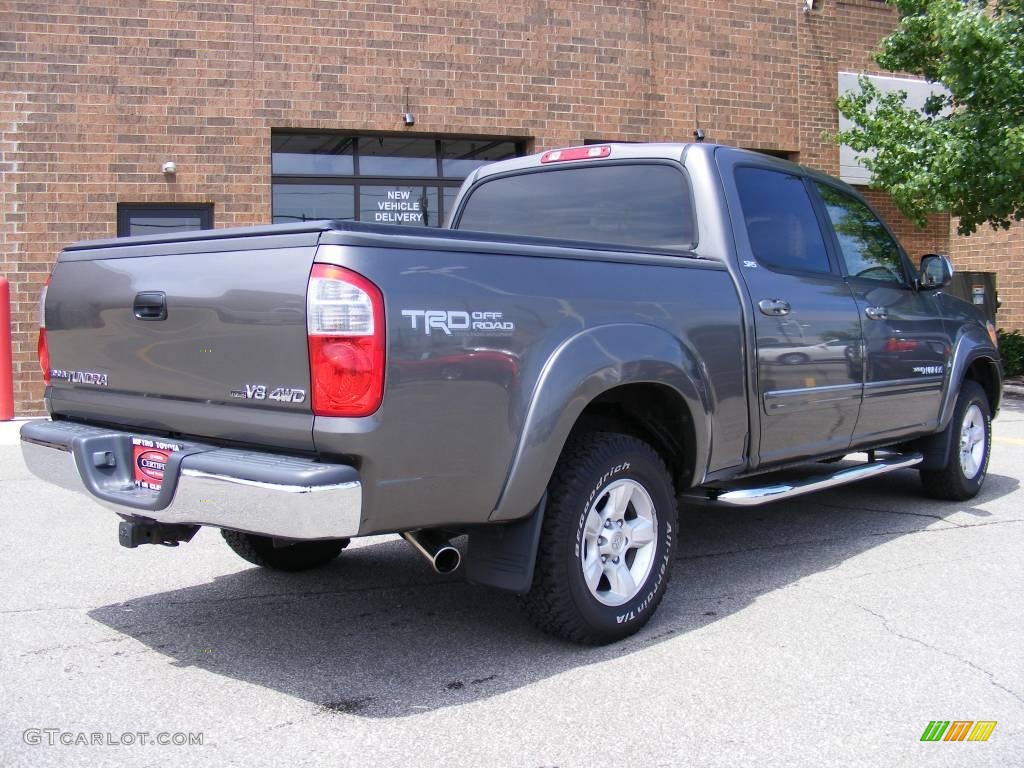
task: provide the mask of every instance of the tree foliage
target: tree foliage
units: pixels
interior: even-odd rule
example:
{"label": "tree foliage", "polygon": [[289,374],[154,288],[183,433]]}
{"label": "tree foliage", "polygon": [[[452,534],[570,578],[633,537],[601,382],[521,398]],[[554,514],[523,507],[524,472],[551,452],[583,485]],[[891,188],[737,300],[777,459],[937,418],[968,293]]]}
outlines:
{"label": "tree foliage", "polygon": [[969,234],[985,223],[1004,228],[1024,218],[1024,0],[889,0],[901,15],[896,29],[883,41],[875,60],[886,70],[920,76],[946,90],[927,99],[923,112],[905,107],[906,92],[882,94],[865,76],[860,79],[861,93],[840,95],[839,110],[853,125],[836,138],[859,152],[870,152],[862,160],[873,175],[872,185],[886,190],[906,216],[923,226],[928,213],[947,211],[959,218],[960,234]]}

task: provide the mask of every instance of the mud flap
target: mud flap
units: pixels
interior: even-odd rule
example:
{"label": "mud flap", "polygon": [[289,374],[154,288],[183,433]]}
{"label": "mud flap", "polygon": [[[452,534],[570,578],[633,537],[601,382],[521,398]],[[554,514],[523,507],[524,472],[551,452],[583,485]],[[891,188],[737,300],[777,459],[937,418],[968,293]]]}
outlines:
{"label": "mud flap", "polygon": [[948,428],[942,431],[913,441],[907,444],[907,448],[922,453],[923,460],[916,469],[933,470],[940,470],[947,465],[950,451],[950,444],[953,437],[952,430]]}
{"label": "mud flap", "polygon": [[527,518],[507,524],[491,525],[472,531],[468,538],[466,577],[469,582],[521,594],[528,592],[532,583],[537,550],[547,498],[546,493],[535,511]]}

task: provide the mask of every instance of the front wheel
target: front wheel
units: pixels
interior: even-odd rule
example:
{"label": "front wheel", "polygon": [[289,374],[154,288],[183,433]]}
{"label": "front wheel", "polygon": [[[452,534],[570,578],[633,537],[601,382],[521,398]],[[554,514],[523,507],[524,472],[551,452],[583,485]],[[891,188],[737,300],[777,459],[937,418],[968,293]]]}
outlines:
{"label": "front wheel", "polygon": [[991,416],[987,397],[981,386],[972,380],[963,381],[951,422],[947,427],[949,447],[945,466],[937,470],[921,470],[920,474],[926,494],[936,499],[962,501],[972,498],[978,494],[986,476],[991,449]]}
{"label": "front wheel", "polygon": [[632,437],[611,433],[584,433],[570,439],[550,481],[532,588],[522,601],[528,616],[544,631],[575,642],[594,645],[612,642],[634,634],[649,620],[663,596],[669,582],[674,556],[677,524],[673,482],[663,461],[649,445]]}

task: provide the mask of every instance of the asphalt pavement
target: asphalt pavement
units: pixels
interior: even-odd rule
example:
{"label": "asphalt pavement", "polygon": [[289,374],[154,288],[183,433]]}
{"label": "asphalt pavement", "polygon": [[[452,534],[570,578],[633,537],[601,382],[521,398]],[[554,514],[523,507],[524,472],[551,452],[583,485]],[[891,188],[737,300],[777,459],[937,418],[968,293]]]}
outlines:
{"label": "asphalt pavement", "polygon": [[[991,469],[982,495],[969,503],[939,503],[921,497],[917,472],[907,470],[813,496],[749,510],[684,509],[673,584],[654,619],[638,636],[598,650],[576,647],[537,633],[519,613],[515,598],[435,574],[396,536],[360,540],[324,570],[293,575],[264,572],[235,557],[215,531],[203,530],[187,546],[126,549],[118,546],[116,516],[83,497],[43,484],[26,473],[16,442],[16,425],[0,424],[0,766],[524,766],[994,766],[1024,766],[1024,512],[1024,401],[1008,401],[996,425]],[[921,735],[933,721],[996,721],[988,741],[921,741]]]}

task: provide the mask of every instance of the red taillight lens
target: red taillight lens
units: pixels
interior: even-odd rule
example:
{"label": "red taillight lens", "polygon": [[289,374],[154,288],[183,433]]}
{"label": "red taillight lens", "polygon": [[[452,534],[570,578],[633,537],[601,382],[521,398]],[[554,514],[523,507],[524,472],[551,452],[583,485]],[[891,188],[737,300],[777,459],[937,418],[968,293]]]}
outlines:
{"label": "red taillight lens", "polygon": [[45,306],[47,293],[50,282],[49,276],[44,283],[40,296],[39,303],[39,333],[37,345],[37,354],[43,377],[45,383],[49,385],[51,380],[47,340],[46,335],[45,312]]}
{"label": "red taillight lens", "polygon": [[307,295],[307,326],[310,367],[312,408],[315,415],[354,417],[370,415],[379,408],[383,394],[385,351],[384,325],[385,321],[382,295],[375,285],[357,273],[333,265],[315,264],[311,273]]}
{"label": "red taillight lens", "polygon": [[41,327],[39,330],[37,346],[37,354],[40,366],[42,371],[43,379],[46,384],[50,384],[51,378],[50,374],[49,359],[45,328]]}

